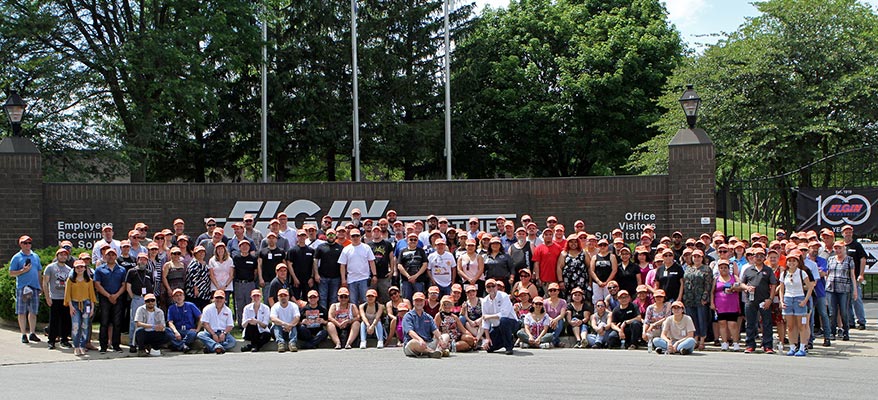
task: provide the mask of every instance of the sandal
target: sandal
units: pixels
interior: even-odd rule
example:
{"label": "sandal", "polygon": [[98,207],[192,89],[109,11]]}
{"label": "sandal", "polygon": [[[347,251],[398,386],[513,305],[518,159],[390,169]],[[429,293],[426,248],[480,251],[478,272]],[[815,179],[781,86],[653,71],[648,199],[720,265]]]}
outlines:
{"label": "sandal", "polygon": [[350,344],[346,344],[345,349],[350,349],[352,348]]}
{"label": "sandal", "polygon": [[339,344],[334,347],[335,350],[339,350],[342,349],[342,346]]}

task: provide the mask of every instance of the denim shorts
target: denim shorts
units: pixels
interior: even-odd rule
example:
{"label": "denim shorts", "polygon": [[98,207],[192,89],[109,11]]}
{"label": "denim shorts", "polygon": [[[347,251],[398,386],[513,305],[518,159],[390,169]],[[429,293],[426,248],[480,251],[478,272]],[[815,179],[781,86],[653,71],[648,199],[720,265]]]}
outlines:
{"label": "denim shorts", "polygon": [[799,316],[809,315],[810,313],[808,305],[802,306],[798,304],[806,298],[803,296],[789,297],[785,296],[784,301],[785,307],[782,312],[783,315],[786,316],[792,315]]}
{"label": "denim shorts", "polygon": [[26,296],[22,292],[24,288],[16,288],[16,305],[15,309],[16,315],[26,315],[27,313],[38,314],[40,290],[32,289],[32,293]]}

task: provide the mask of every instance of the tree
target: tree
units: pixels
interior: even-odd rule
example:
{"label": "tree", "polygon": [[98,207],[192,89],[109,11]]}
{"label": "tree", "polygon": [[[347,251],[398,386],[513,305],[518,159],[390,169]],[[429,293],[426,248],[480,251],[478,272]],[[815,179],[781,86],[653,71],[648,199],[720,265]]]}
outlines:
{"label": "tree", "polygon": [[502,174],[517,176],[569,176],[614,174],[620,172],[633,147],[659,132],[651,126],[661,114],[656,102],[669,74],[680,60],[681,42],[678,33],[666,23],[664,7],[656,0],[612,1],[577,1],[524,0],[512,2],[507,10],[487,10],[457,48],[453,92],[458,100],[455,110],[457,131],[463,136],[455,148],[456,157],[467,161],[457,164],[469,177],[490,177]]}
{"label": "tree", "polygon": [[[692,57],[675,70],[666,87],[660,103],[668,110],[654,127],[664,132],[638,147],[629,164],[632,169],[644,173],[663,173],[667,166],[667,143],[684,120],[677,101],[685,83],[693,83],[704,102],[697,124],[707,131],[715,143],[718,165],[718,183],[736,179],[777,175],[797,168],[844,149],[875,143],[878,136],[875,123],[878,112],[878,16],[868,7],[854,0],[772,0],[755,4],[762,15],[750,19],[736,31],[698,55]],[[805,171],[796,179],[796,186],[831,185],[831,172],[819,178]]]}

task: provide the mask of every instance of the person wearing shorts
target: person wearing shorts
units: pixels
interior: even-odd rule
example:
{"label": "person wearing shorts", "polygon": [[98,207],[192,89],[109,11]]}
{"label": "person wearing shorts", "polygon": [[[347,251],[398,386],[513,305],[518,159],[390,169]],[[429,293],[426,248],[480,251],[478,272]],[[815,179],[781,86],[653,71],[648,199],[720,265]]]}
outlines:
{"label": "person wearing shorts", "polygon": [[[783,299],[782,312],[786,321],[786,325],[789,331],[790,349],[787,355],[801,357],[807,356],[806,347],[810,337],[810,325],[808,321],[810,314],[809,302],[814,290],[813,280],[803,267],[803,255],[799,250],[794,250],[787,255],[786,262],[787,270],[781,273],[779,281],[779,295]],[[794,345],[798,339],[798,350]]]}
{"label": "person wearing shorts", "polygon": [[31,251],[33,240],[28,236],[21,236],[18,241],[21,251],[14,255],[9,265],[9,275],[16,278],[15,303],[15,310],[18,320],[22,343],[37,342],[41,341],[35,333],[36,320],[39,309],[39,295],[41,290],[40,275],[42,268],[39,257]]}

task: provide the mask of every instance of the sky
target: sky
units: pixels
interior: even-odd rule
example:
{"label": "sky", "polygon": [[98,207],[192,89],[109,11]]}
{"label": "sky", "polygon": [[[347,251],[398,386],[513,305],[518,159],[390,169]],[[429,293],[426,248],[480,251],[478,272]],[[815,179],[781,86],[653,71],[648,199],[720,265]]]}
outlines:
{"label": "sky", "polygon": [[[705,45],[716,43],[719,37],[709,35],[724,32],[732,32],[745,22],[747,17],[758,16],[758,11],[749,0],[663,0],[669,13],[669,19],[681,33],[684,40],[690,48],[699,48]],[[509,4],[509,0],[474,0],[477,5],[477,13],[486,5],[496,8],[503,7]],[[870,4],[874,7],[878,5],[878,0],[865,0],[864,2]]]}

